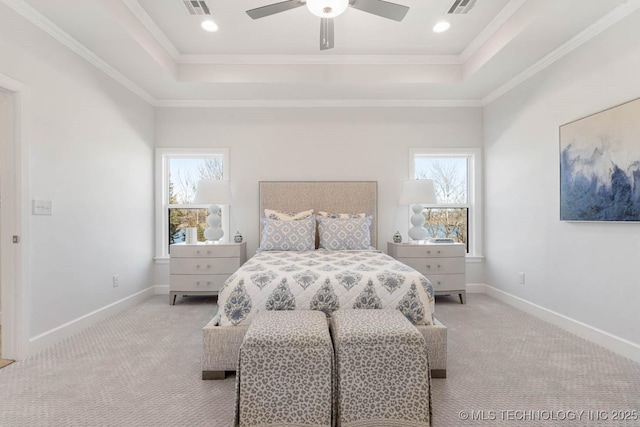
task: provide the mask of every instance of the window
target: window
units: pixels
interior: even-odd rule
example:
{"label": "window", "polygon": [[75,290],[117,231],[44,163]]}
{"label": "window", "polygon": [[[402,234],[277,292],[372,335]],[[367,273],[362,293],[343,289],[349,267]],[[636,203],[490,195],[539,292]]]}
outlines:
{"label": "window", "polygon": [[465,244],[467,249],[467,254],[480,256],[482,246],[481,237],[481,209],[480,190],[481,186],[480,155],[480,149],[416,149],[411,151],[411,176],[416,179],[430,179],[434,181],[435,188],[438,201],[437,205],[425,206],[423,213],[425,220],[424,225],[432,237],[446,237]]}
{"label": "window", "polygon": [[[184,242],[185,238],[185,228],[190,227],[196,227],[198,231],[198,241],[204,241],[203,230],[207,227],[206,219],[209,214],[208,205],[192,203],[195,193],[197,182],[202,179],[227,179],[228,161],[228,149],[157,149],[156,156],[156,192],[157,196],[156,223],[156,253],[158,257],[163,258],[169,256],[169,246],[174,243]],[[226,238],[228,238],[228,206],[221,206],[222,226]]]}

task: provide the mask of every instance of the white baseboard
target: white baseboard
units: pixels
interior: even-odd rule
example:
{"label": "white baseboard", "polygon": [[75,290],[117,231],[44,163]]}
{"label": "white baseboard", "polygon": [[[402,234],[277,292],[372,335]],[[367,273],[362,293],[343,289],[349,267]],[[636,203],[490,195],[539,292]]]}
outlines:
{"label": "white baseboard", "polygon": [[154,285],[143,290],[71,321],[34,337],[30,338],[26,356],[31,356],[87,328],[109,317],[134,306],[154,296]]}
{"label": "white baseboard", "polygon": [[634,361],[640,363],[640,345],[561,314],[548,309],[501,290],[485,284],[473,284],[471,289],[467,284],[467,292],[478,293],[484,293],[490,296],[528,313],[563,329],[578,336]]}
{"label": "white baseboard", "polygon": [[154,294],[157,295],[169,295],[170,291],[170,286],[168,285],[155,285],[154,288]]}

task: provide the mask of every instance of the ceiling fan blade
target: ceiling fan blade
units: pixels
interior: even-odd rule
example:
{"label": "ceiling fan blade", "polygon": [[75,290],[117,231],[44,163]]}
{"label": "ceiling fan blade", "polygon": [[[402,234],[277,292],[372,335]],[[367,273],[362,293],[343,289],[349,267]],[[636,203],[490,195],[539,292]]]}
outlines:
{"label": "ceiling fan blade", "polygon": [[409,7],[381,0],[351,0],[351,7],[366,12],[382,17],[394,20],[399,22],[403,20],[409,9]]}
{"label": "ceiling fan blade", "polygon": [[245,11],[252,19],[257,19],[265,17],[299,7],[305,4],[299,0],[289,0]]}
{"label": "ceiling fan blade", "polygon": [[320,50],[325,50],[330,49],[334,47],[334,23],[333,18],[321,18],[320,39]]}

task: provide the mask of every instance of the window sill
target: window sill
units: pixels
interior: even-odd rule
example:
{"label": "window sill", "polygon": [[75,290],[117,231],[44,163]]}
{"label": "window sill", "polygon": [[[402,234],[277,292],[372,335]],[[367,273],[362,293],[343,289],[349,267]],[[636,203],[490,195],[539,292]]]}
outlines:
{"label": "window sill", "polygon": [[167,257],[154,257],[153,259],[155,264],[169,264],[170,257],[169,259],[168,255]]}
{"label": "window sill", "polygon": [[484,256],[474,255],[466,255],[466,262],[469,263],[484,263],[485,258]]}

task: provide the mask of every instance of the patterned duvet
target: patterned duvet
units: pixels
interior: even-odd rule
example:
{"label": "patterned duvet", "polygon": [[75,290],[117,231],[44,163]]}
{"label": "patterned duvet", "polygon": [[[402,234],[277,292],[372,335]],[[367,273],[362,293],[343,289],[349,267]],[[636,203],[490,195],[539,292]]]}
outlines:
{"label": "patterned duvet", "polygon": [[221,317],[221,326],[248,324],[262,310],[292,310],[309,309],[322,311],[328,315],[337,309],[354,308],[397,308],[414,324],[431,324],[434,308],[433,287],[427,278],[412,268],[379,251],[316,251],[290,252],[268,251],[258,253],[245,264],[225,282],[218,296],[219,313]]}

